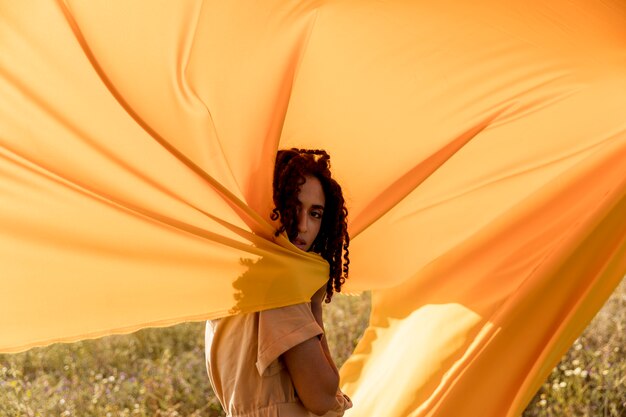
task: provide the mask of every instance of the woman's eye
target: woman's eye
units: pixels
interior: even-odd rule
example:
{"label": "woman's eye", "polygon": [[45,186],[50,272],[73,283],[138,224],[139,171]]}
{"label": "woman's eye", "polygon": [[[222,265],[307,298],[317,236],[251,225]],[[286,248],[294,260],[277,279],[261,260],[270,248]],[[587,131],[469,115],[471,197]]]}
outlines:
{"label": "woman's eye", "polygon": [[323,218],[322,217],[322,213],[321,213],[317,211],[312,211],[314,212],[311,212],[312,217],[319,219]]}

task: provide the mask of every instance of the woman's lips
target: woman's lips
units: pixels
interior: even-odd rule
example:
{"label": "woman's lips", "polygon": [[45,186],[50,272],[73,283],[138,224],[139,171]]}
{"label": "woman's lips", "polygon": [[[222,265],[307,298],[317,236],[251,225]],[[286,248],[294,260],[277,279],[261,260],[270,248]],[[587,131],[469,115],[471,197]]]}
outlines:
{"label": "woman's lips", "polygon": [[303,250],[306,248],[307,244],[304,240],[297,238],[291,243]]}

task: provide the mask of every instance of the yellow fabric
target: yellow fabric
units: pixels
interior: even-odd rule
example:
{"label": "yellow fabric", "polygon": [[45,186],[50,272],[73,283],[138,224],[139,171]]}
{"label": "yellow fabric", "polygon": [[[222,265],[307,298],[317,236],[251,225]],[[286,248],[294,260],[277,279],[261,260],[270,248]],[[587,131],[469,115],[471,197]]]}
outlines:
{"label": "yellow fabric", "polygon": [[342,390],[354,400],[345,416],[518,416],[553,366],[626,273],[626,5],[622,0],[480,1],[218,1],[0,1],[0,352],[17,352],[33,347],[294,304],[305,301],[324,282],[328,267],[318,256],[302,253],[283,237],[273,239],[270,220],[272,163],[276,149],[293,146],[326,149],[350,206],[351,261],[347,291],[374,290],[370,327],[342,371]]}

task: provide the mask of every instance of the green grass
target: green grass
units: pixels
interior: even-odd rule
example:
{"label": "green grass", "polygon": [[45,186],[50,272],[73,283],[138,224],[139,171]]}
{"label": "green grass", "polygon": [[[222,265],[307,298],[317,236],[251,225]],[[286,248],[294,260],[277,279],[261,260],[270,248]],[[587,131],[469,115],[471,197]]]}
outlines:
{"label": "green grass", "polygon": [[[0,416],[224,416],[221,408],[211,390],[204,362],[204,323],[188,323],[161,329],[146,329],[126,336],[113,336],[70,344],[57,344],[12,355],[0,355]],[[625,415],[626,391],[625,387],[626,361],[623,349],[626,345],[626,281],[622,283],[597,316],[555,369],[524,413],[522,417],[557,416],[621,417]],[[331,350],[338,366],[344,363],[367,325],[370,308],[369,292],[357,297],[335,296],[332,303],[325,307],[326,329]]]}
{"label": "green grass", "polygon": [[523,414],[523,417],[626,417],[626,279],[624,279],[590,324],[552,371],[549,377],[535,396]]}

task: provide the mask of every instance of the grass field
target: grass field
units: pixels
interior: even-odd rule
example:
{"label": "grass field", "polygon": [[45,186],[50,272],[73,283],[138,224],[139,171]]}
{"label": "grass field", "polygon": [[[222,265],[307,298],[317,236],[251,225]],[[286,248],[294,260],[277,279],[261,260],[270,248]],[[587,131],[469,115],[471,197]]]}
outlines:
{"label": "grass field", "polygon": [[[0,416],[211,416],[224,416],[221,408],[211,390],[204,363],[204,323],[187,323],[163,329],[146,329],[126,336],[114,336],[71,344],[58,344],[13,355],[0,355]],[[555,368],[524,413],[522,417],[622,417],[626,416],[626,291],[625,279],[591,323]],[[324,310],[329,343],[338,367],[347,359],[367,324],[370,307],[369,293],[356,297],[337,296]]]}

